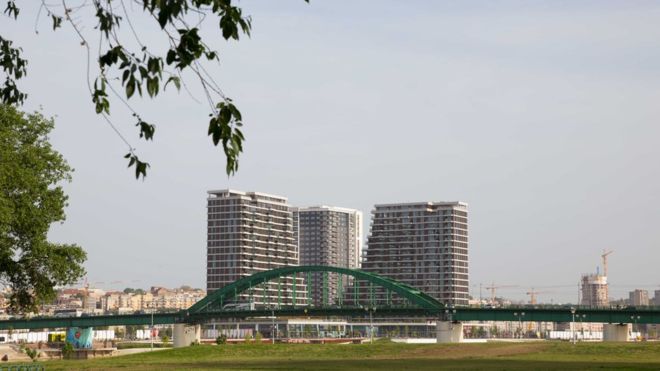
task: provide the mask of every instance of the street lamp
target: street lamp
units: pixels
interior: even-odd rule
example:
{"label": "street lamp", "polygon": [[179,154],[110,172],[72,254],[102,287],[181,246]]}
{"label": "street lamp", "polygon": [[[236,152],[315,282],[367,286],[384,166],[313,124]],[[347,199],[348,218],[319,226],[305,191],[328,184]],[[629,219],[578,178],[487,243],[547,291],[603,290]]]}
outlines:
{"label": "street lamp", "polygon": [[275,319],[274,308],[275,307],[271,306],[271,314],[272,323],[271,332],[272,344],[275,344],[276,332],[277,330],[275,326]]}
{"label": "street lamp", "polygon": [[522,318],[522,317],[526,316],[524,312],[519,313],[515,312],[512,314],[519,319],[519,324],[520,338],[523,338]]}
{"label": "street lamp", "polygon": [[575,344],[575,334],[574,329],[575,315],[576,309],[573,307],[572,306],[570,310],[572,315],[571,327],[571,331],[572,343]]}
{"label": "street lamp", "polygon": [[151,314],[151,324],[150,333],[151,347],[151,351],[153,351],[154,343],[153,337],[154,329],[154,310],[152,307]]}
{"label": "street lamp", "polygon": [[[452,333],[451,337],[453,337],[453,315],[457,314],[456,313],[456,309],[450,309],[452,310],[446,309],[445,310],[445,318],[449,321],[450,325],[450,329]],[[451,308],[453,308],[453,305],[451,305]]]}
{"label": "street lamp", "polygon": [[452,310],[446,309],[445,312],[446,317],[448,321],[453,323],[453,314],[455,314],[457,310],[453,309]]}
{"label": "street lamp", "polygon": [[373,323],[373,312],[377,310],[376,309],[375,307],[366,307],[365,310],[369,313],[370,325],[370,343],[373,343],[373,330],[374,332]]}

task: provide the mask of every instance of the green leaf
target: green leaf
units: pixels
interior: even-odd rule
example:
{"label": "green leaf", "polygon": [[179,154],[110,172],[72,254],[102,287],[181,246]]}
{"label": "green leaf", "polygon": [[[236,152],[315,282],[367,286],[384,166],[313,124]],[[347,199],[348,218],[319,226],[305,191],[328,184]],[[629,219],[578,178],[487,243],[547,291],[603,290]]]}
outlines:
{"label": "green leaf", "polygon": [[238,169],[238,158],[243,149],[244,135],[240,129],[242,117],[239,111],[228,97],[227,100],[216,103],[217,114],[210,119],[209,124],[208,135],[212,137],[212,141],[216,146],[221,142],[226,158],[226,170],[228,175],[234,174]]}
{"label": "green leaf", "polygon": [[63,18],[59,16],[53,15],[51,15],[51,16],[53,23],[53,30],[57,30],[56,29],[61,27],[61,25]]}
{"label": "green leaf", "polygon": [[6,8],[4,12],[5,13],[10,17],[13,15],[16,20],[18,15],[20,11],[20,9],[16,6],[15,2],[10,0],[10,1],[7,2],[7,4]]}
{"label": "green leaf", "polygon": [[166,57],[166,63],[169,65],[173,63],[176,59],[177,57],[176,52],[174,49],[170,49],[167,54]]}
{"label": "green leaf", "polygon": [[159,86],[158,78],[154,77],[152,78],[148,78],[147,81],[147,91],[150,97],[154,97],[158,94]]}
{"label": "green leaf", "polygon": [[131,98],[135,91],[136,80],[131,76],[126,85],[126,92],[127,98]]}
{"label": "green leaf", "polygon": [[181,86],[181,83],[179,77],[175,76],[170,76],[166,82],[164,86],[164,90],[170,82],[173,82],[177,90],[180,90]]}
{"label": "green leaf", "polygon": [[143,180],[146,176],[147,168],[151,166],[147,163],[142,161],[138,158],[138,156],[133,153],[129,153],[123,157],[129,159],[129,163],[128,167],[135,166],[135,170],[136,180],[137,178],[138,180],[141,175],[143,178]]}
{"label": "green leaf", "polygon": [[153,136],[155,132],[155,126],[147,123],[141,120],[138,120],[138,123],[135,125],[140,127],[140,138],[145,138],[145,140],[153,140]]}

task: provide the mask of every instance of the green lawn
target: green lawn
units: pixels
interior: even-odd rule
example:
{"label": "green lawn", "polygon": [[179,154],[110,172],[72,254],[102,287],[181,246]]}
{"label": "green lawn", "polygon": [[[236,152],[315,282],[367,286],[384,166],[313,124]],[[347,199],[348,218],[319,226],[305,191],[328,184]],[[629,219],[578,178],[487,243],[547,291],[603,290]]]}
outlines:
{"label": "green lawn", "polygon": [[206,345],[86,361],[50,361],[44,363],[47,370],[100,370],[111,369],[134,370],[207,370],[230,369],[333,370],[422,370],[451,369],[535,370],[646,369],[660,369],[660,343],[580,343],[575,346],[569,343],[551,342],[536,343],[441,344],[435,345],[416,345],[385,343],[354,345],[265,344],[213,346]]}

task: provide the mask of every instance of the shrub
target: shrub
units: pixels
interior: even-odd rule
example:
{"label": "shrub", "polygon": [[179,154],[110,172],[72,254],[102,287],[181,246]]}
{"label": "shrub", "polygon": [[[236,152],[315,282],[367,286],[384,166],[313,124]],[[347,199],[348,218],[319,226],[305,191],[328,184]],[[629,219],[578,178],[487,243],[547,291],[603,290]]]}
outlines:
{"label": "shrub", "polygon": [[259,332],[257,332],[255,336],[255,343],[257,344],[261,344],[263,337],[263,335]]}
{"label": "shrub", "polygon": [[247,344],[251,343],[252,338],[251,334],[246,332],[244,339],[244,343]]}
{"label": "shrub", "polygon": [[36,362],[39,357],[40,357],[41,353],[35,349],[26,348],[25,351],[26,355],[28,355],[33,362]]}
{"label": "shrub", "polygon": [[162,343],[164,344],[168,344],[170,340],[169,336],[165,335],[162,335],[161,338]]}
{"label": "shrub", "polygon": [[216,338],[216,343],[217,345],[221,345],[226,344],[227,340],[227,336],[224,334],[222,334]]}
{"label": "shrub", "polygon": [[68,359],[70,358],[74,351],[74,349],[73,345],[69,342],[67,341],[62,348],[62,354],[63,358]]}

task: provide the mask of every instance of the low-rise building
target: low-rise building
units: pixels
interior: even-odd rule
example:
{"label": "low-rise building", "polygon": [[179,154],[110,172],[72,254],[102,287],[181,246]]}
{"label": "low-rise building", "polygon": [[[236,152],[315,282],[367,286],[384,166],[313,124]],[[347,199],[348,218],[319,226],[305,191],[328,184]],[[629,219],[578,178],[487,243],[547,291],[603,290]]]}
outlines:
{"label": "low-rise building", "polygon": [[108,292],[101,300],[101,308],[107,312],[125,312],[176,309],[176,310],[185,309],[189,307],[206,296],[206,291],[199,289],[183,288],[175,289],[169,289],[161,287],[152,287],[150,291],[146,292],[139,290],[136,292],[123,293],[125,292]]}

